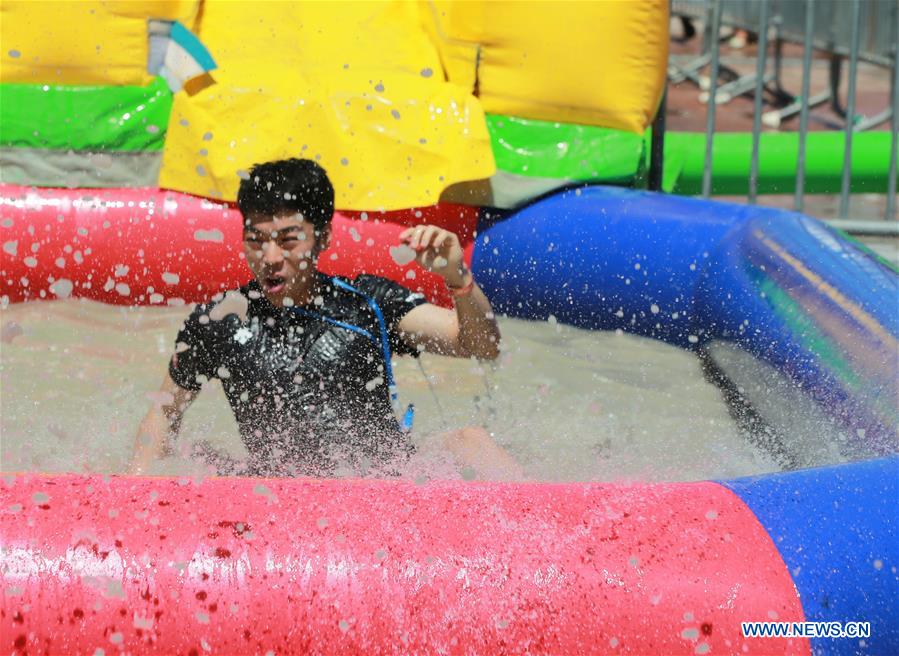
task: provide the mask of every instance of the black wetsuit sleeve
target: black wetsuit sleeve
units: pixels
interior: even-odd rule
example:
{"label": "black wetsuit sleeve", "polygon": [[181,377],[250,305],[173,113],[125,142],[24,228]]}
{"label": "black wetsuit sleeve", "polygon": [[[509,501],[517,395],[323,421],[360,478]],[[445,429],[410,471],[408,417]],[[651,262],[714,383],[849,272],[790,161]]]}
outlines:
{"label": "black wetsuit sleeve", "polygon": [[[169,375],[176,384],[185,389],[198,392],[203,384],[196,379],[203,375],[207,380],[215,377],[218,367],[213,355],[212,332],[207,314],[208,306],[200,305],[195,308],[185,321],[176,338],[176,348],[169,364]],[[207,323],[201,323],[200,318],[207,316]]]}
{"label": "black wetsuit sleeve", "polygon": [[360,291],[374,299],[380,307],[387,327],[390,347],[392,352],[397,355],[408,354],[417,354],[415,348],[410,346],[401,338],[398,328],[398,324],[405,315],[414,308],[428,302],[422,294],[414,292],[391,280],[375,276],[364,275],[357,278],[354,284]]}

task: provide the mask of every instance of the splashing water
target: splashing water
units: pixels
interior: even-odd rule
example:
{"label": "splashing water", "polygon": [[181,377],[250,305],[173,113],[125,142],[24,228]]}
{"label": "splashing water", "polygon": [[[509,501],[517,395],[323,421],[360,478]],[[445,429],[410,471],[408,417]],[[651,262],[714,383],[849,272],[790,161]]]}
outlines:
{"label": "splashing water", "polygon": [[[464,472],[445,468],[446,461],[433,435],[449,429],[472,425],[485,426],[535,480],[691,480],[755,474],[775,470],[774,462],[744,441],[729,416],[719,390],[704,379],[698,362],[691,354],[660,342],[633,336],[580,330],[556,323],[500,319],[504,348],[498,363],[483,363],[423,354],[422,363],[439,403],[413,358],[396,359],[396,374],[403,403],[416,403],[416,441],[422,461],[436,464],[409,473],[410,478],[452,476],[465,478]],[[156,393],[166,370],[170,351],[157,345],[170,345],[190,307],[113,307],[77,298],[9,306],[2,315],[3,328],[16,335],[2,346],[2,461],[4,470],[123,472],[128,466],[138,425],[151,405],[159,402]],[[213,380],[187,412],[175,456],[158,463],[157,474],[210,474],[209,465],[188,459],[194,442],[206,442],[239,458],[246,456],[234,420],[218,383]]]}

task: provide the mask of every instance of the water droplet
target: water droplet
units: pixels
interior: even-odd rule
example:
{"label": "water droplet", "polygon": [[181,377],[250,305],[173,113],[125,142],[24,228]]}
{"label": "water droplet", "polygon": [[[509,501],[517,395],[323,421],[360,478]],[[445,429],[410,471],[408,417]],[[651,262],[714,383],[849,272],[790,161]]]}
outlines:
{"label": "water droplet", "polygon": [[408,245],[403,244],[401,245],[389,248],[390,256],[397,265],[403,266],[415,260],[415,251]]}
{"label": "water droplet", "polygon": [[65,279],[59,279],[49,286],[49,290],[60,299],[68,298],[71,294],[73,290],[73,284],[71,280]]}
{"label": "water droplet", "polygon": [[207,241],[221,243],[224,241],[224,235],[220,230],[216,229],[204,230],[200,229],[195,231],[194,235],[194,239],[198,241]]}

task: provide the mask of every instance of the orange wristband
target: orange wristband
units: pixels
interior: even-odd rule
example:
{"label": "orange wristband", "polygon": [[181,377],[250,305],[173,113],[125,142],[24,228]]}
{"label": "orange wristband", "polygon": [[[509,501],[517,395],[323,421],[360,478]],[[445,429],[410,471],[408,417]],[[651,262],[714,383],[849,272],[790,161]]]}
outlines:
{"label": "orange wristband", "polygon": [[473,275],[469,283],[461,287],[456,288],[448,286],[449,291],[454,298],[458,298],[462,297],[467,296],[471,293],[474,287],[475,281]]}

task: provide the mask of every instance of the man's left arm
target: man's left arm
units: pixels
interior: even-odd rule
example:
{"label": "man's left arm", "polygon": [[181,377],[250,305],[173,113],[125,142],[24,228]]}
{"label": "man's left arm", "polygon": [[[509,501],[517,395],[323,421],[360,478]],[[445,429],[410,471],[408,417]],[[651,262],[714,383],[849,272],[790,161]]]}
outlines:
{"label": "man's left arm", "polygon": [[498,358],[500,334],[490,302],[474,280],[471,273],[464,264],[462,250],[457,236],[450,231],[429,225],[420,225],[402,232],[399,238],[416,252],[416,261],[425,268],[442,276],[454,296],[455,310],[450,310],[431,304],[423,304],[411,310],[400,320],[398,327],[404,340],[413,347],[422,347],[428,351],[444,355],[492,360]]}

